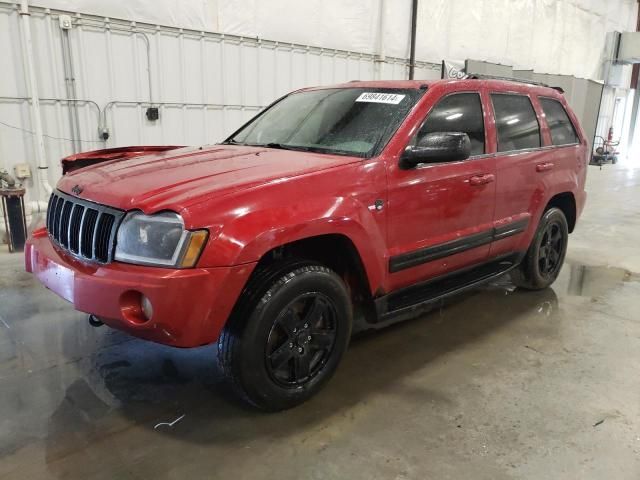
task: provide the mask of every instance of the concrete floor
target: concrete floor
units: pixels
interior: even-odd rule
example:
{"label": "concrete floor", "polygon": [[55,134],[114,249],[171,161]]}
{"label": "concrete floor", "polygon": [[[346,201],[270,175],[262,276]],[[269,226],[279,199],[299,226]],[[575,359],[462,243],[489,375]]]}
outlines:
{"label": "concrete floor", "polygon": [[640,479],[640,275],[640,211],[640,170],[608,166],[590,169],[588,208],[571,239],[567,262],[553,288],[534,293],[515,291],[507,278],[456,300],[424,317],[354,340],[337,374],[321,394],[303,406],[284,413],[265,415],[238,406],[220,387],[211,347],[194,350],[177,350],[141,341],[106,328],[92,329],[83,316],[23,272],[20,255],[0,254],[0,479],[80,478],[113,479],[184,478],[283,479],[406,479],[508,479]]}

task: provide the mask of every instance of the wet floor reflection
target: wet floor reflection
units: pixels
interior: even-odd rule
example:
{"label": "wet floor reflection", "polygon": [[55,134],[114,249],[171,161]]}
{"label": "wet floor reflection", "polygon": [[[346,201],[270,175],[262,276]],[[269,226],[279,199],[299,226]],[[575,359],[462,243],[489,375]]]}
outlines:
{"label": "wet floor reflection", "polygon": [[638,280],[638,276],[633,274],[628,270],[620,268],[604,266],[589,266],[581,264],[572,263],[567,266],[570,268],[570,276],[568,290],[568,294],[589,297],[597,297],[604,294],[611,289],[619,286],[628,281]]}
{"label": "wet floor reflection", "polygon": [[[178,350],[130,338],[119,332],[104,331],[97,335],[94,349],[83,361],[73,365],[66,365],[64,359],[49,373],[41,372],[50,379],[57,377],[62,387],[69,380],[58,404],[53,407],[44,432],[47,463],[53,464],[77,451],[98,449],[97,443],[131,425],[151,431],[157,422],[169,421],[186,414],[183,420],[172,428],[156,431],[155,435],[168,435],[190,443],[227,445],[239,442],[254,442],[260,438],[291,435],[308,425],[333,415],[388,389],[395,382],[449,351],[457,349],[523,316],[552,315],[558,300],[553,290],[524,294],[514,291],[509,283],[493,285],[453,301],[427,316],[355,339],[337,376],[324,393],[305,407],[274,416],[261,414],[242,407],[227,396],[214,362],[215,349],[211,347],[191,350]],[[68,321],[63,333],[77,339],[76,330],[90,327]],[[128,445],[123,453],[117,448],[99,454],[106,457],[128,453],[128,447],[145,451],[145,447]],[[61,350],[62,356],[76,356],[67,348]],[[36,406],[14,405],[13,408],[32,408]],[[61,344],[71,346],[64,337]],[[429,391],[415,393],[429,396]]]}
{"label": "wet floor reflection", "polygon": [[[103,327],[95,330],[86,323],[83,315],[72,311],[69,306],[27,279],[18,284],[6,283],[0,297],[4,326],[0,326],[0,370],[2,385],[0,392],[0,478],[25,478],[24,463],[36,452],[42,452],[41,459],[30,466],[35,471],[56,477],[139,478],[136,474],[163,476],[180,464],[181,472],[202,473],[208,467],[231,473],[245,457],[244,448],[268,463],[273,448],[287,453],[285,443],[277,447],[279,440],[298,441],[313,435],[331,439],[332,419],[355,415],[373,398],[398,395],[422,405],[456,405],[457,399],[442,391],[441,385],[462,380],[437,376],[443,359],[489,340],[506,336],[505,350],[516,359],[522,356],[525,348],[537,352],[560,347],[564,318],[559,312],[559,305],[570,296],[597,296],[637,277],[624,270],[566,264],[556,287],[536,292],[516,290],[507,277],[450,301],[425,316],[355,338],[337,374],[324,391],[301,408],[273,415],[265,415],[239,405],[227,392],[215,363],[215,347],[181,350],[149,343]],[[465,368],[479,378],[491,369],[488,359],[471,354]],[[410,381],[417,371],[425,371],[428,378],[420,382]],[[171,424],[154,428],[160,422]]]}

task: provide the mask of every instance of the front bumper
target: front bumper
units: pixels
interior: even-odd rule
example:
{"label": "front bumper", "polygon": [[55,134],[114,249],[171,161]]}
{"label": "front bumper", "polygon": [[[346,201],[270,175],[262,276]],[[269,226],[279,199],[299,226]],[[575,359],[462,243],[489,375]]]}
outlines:
{"label": "front bumper", "polygon": [[[139,266],[115,262],[107,265],[88,264],[77,260],[54,247],[44,229],[35,230],[27,242],[25,250],[25,266],[27,271],[33,273],[46,287],[73,304],[77,310],[95,315],[111,327],[123,330],[135,336],[168,345],[183,347],[193,347],[208,344],[216,341],[255,264],[248,264],[230,267],[181,269],[173,269]],[[146,322],[140,307],[141,295],[147,296],[153,307],[153,316]]]}

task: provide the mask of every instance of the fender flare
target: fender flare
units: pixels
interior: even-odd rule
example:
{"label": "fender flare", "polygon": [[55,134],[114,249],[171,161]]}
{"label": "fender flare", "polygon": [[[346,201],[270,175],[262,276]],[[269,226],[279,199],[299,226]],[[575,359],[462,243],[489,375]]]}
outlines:
{"label": "fender flare", "polygon": [[214,266],[214,253],[218,264],[221,259],[225,265],[235,265],[256,262],[273,249],[297,241],[327,235],[340,235],[345,237],[353,244],[362,264],[370,286],[373,292],[383,285],[386,261],[385,255],[379,252],[386,252],[386,241],[378,219],[373,217],[380,212],[373,212],[352,197],[321,197],[305,203],[303,207],[295,204],[281,205],[270,205],[258,210],[251,211],[224,222],[209,247],[212,251],[211,255],[203,254],[203,262],[209,266]]}

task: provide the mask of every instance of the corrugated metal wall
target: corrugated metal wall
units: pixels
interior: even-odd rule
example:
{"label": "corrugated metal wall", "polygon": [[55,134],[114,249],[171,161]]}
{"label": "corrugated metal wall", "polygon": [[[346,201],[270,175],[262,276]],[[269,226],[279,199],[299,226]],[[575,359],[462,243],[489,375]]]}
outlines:
{"label": "corrugated metal wall", "polygon": [[[135,144],[203,144],[217,142],[255,114],[261,108],[288,91],[305,86],[337,83],[357,79],[407,79],[407,59],[389,57],[379,63],[372,54],[329,49],[138,23],[71,13],[71,28],[61,28],[61,17],[65,12],[31,7],[31,23],[37,76],[42,107],[42,118],[50,181],[55,184],[61,173],[57,160],[76,151]],[[0,76],[0,168],[12,169],[16,163],[29,162],[34,170],[30,109],[24,72],[18,7],[12,4],[0,2]],[[440,78],[440,65],[419,62],[415,78]],[[158,121],[148,121],[144,113],[149,105],[158,106],[160,117]],[[66,45],[70,51],[72,73],[64,64]],[[109,132],[107,141],[101,139],[101,132]],[[70,101],[75,92],[76,101]]]}

